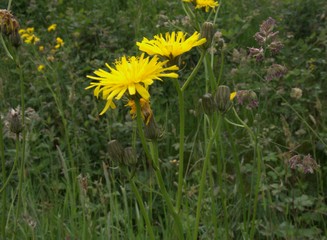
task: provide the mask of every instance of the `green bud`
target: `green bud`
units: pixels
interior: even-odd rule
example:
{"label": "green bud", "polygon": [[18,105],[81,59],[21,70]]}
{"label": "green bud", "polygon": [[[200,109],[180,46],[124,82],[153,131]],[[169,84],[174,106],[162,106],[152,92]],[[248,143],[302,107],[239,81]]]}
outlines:
{"label": "green bud", "polygon": [[131,147],[126,147],[124,150],[123,163],[124,161],[125,165],[129,166],[131,165],[135,165],[137,162],[137,155],[135,149]]}
{"label": "green bud", "polygon": [[12,133],[19,134],[23,129],[22,121],[21,120],[20,111],[18,110],[11,109],[9,113],[9,117],[8,121],[9,121],[10,130]]}
{"label": "green bud", "polygon": [[201,38],[206,38],[207,42],[202,45],[205,49],[207,49],[211,46],[214,35],[215,34],[214,27],[213,23],[209,22],[204,22],[201,29]]}
{"label": "green bud", "polygon": [[153,116],[150,117],[148,124],[145,124],[144,127],[144,133],[146,138],[150,140],[155,140],[159,139],[162,135],[162,131],[161,130],[157,125],[155,121]]}
{"label": "green bud", "polygon": [[230,95],[230,89],[229,87],[224,85],[219,85],[214,97],[215,103],[217,107],[220,112],[224,113],[229,110],[230,106],[231,106]]}
{"label": "green bud", "polygon": [[202,96],[201,101],[202,108],[205,114],[210,115],[216,110],[215,107],[214,99],[213,98],[212,94],[208,93],[207,93]]}
{"label": "green bud", "polygon": [[124,150],[122,146],[119,142],[120,141],[114,140],[110,140],[108,144],[108,152],[109,156],[112,161],[118,161],[119,163],[123,163]]}

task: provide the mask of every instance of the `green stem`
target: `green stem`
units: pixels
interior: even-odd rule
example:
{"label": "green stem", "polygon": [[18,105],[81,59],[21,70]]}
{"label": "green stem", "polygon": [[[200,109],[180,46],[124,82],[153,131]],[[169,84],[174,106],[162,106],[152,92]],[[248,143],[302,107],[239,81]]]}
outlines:
{"label": "green stem", "polygon": [[190,82],[191,82],[197,73],[206,54],[206,51],[202,51],[201,54],[200,58],[196,66],[193,70],[191,74],[188,78],[184,83],[181,89],[181,90],[183,93]]}
{"label": "green stem", "polygon": [[0,34],[0,38],[1,44],[2,44],[7,55],[11,60],[14,60],[7,47],[5,43],[1,32]]}
{"label": "green stem", "polygon": [[[179,239],[184,239],[183,234],[183,228],[181,220],[179,216],[173,206],[170,195],[168,193],[165,186],[164,181],[159,168],[157,168],[156,170],[155,168],[156,177],[161,191],[164,199],[167,205],[168,209],[170,213],[173,217],[176,225],[175,226],[177,230],[178,238]],[[152,140],[151,145],[152,143],[153,153],[153,160],[158,167],[159,165],[158,146],[157,142]]]}
{"label": "green stem", "polygon": [[8,12],[9,11],[11,7],[12,0],[9,0],[7,8]]}
{"label": "green stem", "polygon": [[[262,166],[262,162],[261,151],[259,147],[257,139],[254,133],[243,120],[241,120],[234,107],[233,106],[233,111],[236,117],[242,124],[248,132],[250,136],[252,144],[253,144],[255,151],[255,157],[257,165],[257,173],[255,187],[253,207],[249,208],[249,211],[252,211],[252,218],[250,234],[250,239],[254,239],[255,229],[255,222],[257,210],[258,203],[258,199],[260,188],[261,178]],[[248,217],[250,217],[250,213],[249,212]]]}
{"label": "green stem", "polygon": [[185,131],[185,119],[184,94],[182,90],[181,90],[177,81],[174,81],[175,88],[178,93],[179,109],[179,118],[180,122],[179,125],[180,130],[179,135],[179,162],[178,183],[177,197],[176,204],[176,211],[179,212],[181,204],[182,196],[182,191],[184,183],[184,151]]}
{"label": "green stem", "polygon": [[151,223],[149,217],[147,213],[144,205],[140,194],[137,187],[136,186],[134,180],[132,179],[134,178],[130,179],[131,187],[132,185],[132,190],[135,196],[140,208],[142,214],[147,226],[147,228],[149,235],[150,239],[153,240],[155,239],[155,237]]}
{"label": "green stem", "polygon": [[[9,176],[7,180],[6,177],[6,172],[5,163],[4,150],[3,131],[2,121],[0,119],[0,150],[1,156],[2,176],[3,180],[2,182],[4,183],[3,187],[0,191],[1,194],[3,188],[5,190],[3,194],[2,195],[2,206],[1,225],[1,233],[2,239],[6,239],[6,222],[7,206],[7,202],[6,197],[7,199],[6,191],[5,189],[8,182]],[[15,166],[16,161],[15,159],[14,166]]]}
{"label": "green stem", "polygon": [[[20,205],[22,201],[22,187],[24,178],[25,158],[25,151],[26,135],[25,118],[25,114],[24,85],[23,70],[21,65],[20,63],[19,56],[16,55],[15,61],[18,69],[20,81],[20,85],[21,105],[20,112],[22,119],[22,124],[23,128],[22,135],[23,136],[22,143],[22,147],[16,147],[16,151],[21,151],[21,156],[20,160],[21,160],[19,168],[19,180],[18,189],[17,202],[16,211],[15,228],[16,229],[17,219],[18,221],[18,216],[20,212]],[[16,144],[19,144],[19,134],[17,134],[16,137]],[[16,230],[15,230],[15,234],[16,234]]]}
{"label": "green stem", "polygon": [[221,118],[219,117],[217,124],[213,133],[208,143],[206,151],[206,154],[202,171],[200,183],[199,193],[197,205],[196,216],[196,220],[194,228],[193,239],[196,240],[197,240],[198,234],[199,225],[200,219],[200,215],[202,200],[204,191],[206,176],[206,174],[210,159],[212,146],[214,142],[219,129],[220,125]]}
{"label": "green stem", "polygon": [[152,143],[152,147],[153,153],[151,157],[150,152],[147,145],[142,126],[141,107],[139,102],[136,98],[135,102],[137,110],[137,125],[140,138],[142,143],[143,149],[145,152],[147,157],[151,162],[154,167],[155,172],[156,176],[161,192],[166,203],[169,211],[170,213],[173,217],[177,231],[178,237],[178,239],[183,239],[183,230],[182,223],[179,216],[175,210],[172,203],[171,199],[167,191],[160,171],[159,166],[158,148],[157,143],[156,141],[150,142]]}

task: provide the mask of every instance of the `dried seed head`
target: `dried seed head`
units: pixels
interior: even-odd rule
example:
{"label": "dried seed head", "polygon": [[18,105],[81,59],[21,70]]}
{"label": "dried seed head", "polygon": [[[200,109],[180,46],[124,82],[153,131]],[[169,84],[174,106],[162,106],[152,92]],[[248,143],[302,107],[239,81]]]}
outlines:
{"label": "dried seed head", "polygon": [[14,32],[18,32],[20,26],[19,23],[14,16],[10,11],[4,9],[0,9],[0,27],[1,33],[8,36]]}

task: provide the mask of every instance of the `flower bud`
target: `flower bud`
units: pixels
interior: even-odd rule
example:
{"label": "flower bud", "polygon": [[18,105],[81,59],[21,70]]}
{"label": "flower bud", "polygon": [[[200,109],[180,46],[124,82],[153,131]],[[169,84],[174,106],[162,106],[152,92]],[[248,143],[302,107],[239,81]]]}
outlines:
{"label": "flower bud", "polygon": [[203,95],[201,99],[201,105],[203,110],[205,114],[210,115],[216,110],[215,108],[215,104],[212,94],[208,93],[207,93]]}
{"label": "flower bud", "polygon": [[119,142],[120,141],[114,140],[110,140],[108,144],[108,154],[112,161],[118,161],[119,163],[123,163],[124,150],[122,146]]}
{"label": "flower bud", "polygon": [[215,94],[214,100],[217,107],[220,112],[224,113],[231,107],[230,94],[230,89],[229,87],[224,85],[220,85],[217,90]]}
{"label": "flower bud", "polygon": [[213,23],[209,22],[204,22],[202,26],[201,33],[201,38],[206,38],[207,42],[202,45],[205,49],[207,49],[211,46],[213,38],[215,34],[214,27]]}
{"label": "flower bud", "polygon": [[151,116],[151,117],[148,122],[148,123],[144,125],[144,133],[146,138],[150,140],[156,140],[162,136],[162,132],[158,126],[157,125],[155,121],[153,116]]}
{"label": "flower bud", "polygon": [[137,162],[137,155],[135,149],[131,147],[126,147],[124,150],[123,160],[124,164],[128,166],[133,165],[135,165]]}
{"label": "flower bud", "polygon": [[18,135],[21,131],[22,133],[23,127],[21,119],[20,112],[19,110],[18,110],[11,109],[9,113],[9,119],[8,117],[10,131],[13,133],[17,134]]}

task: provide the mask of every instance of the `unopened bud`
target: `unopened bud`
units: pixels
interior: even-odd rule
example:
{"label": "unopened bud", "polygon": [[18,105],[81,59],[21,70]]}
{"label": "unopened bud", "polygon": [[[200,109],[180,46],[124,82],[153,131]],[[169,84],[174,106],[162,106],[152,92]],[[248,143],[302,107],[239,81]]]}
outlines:
{"label": "unopened bud", "polygon": [[214,98],[215,103],[217,107],[220,112],[224,113],[230,108],[232,103],[230,99],[230,89],[229,87],[224,85],[219,85]]}
{"label": "unopened bud", "polygon": [[129,166],[131,165],[135,165],[137,162],[137,155],[135,149],[132,147],[126,147],[124,150],[123,163],[124,161],[125,165]]}
{"label": "unopened bud", "polygon": [[201,101],[202,108],[205,114],[210,115],[216,110],[215,108],[215,104],[212,94],[208,93],[207,93],[202,96]]}
{"label": "unopened bud", "polygon": [[215,34],[214,30],[214,26],[213,23],[209,22],[204,22],[202,26],[201,33],[201,38],[206,38],[207,42],[202,45],[205,49],[207,49],[211,46],[213,38]]}
{"label": "unopened bud", "polygon": [[145,124],[144,127],[144,133],[146,138],[150,140],[155,140],[159,139],[162,135],[162,131],[161,130],[157,125],[155,121],[153,116],[150,117],[148,124]]}
{"label": "unopened bud", "polygon": [[18,110],[11,109],[9,113],[9,117],[8,122],[9,120],[10,131],[16,134],[19,134],[23,129],[22,121],[21,120],[20,111]]}
{"label": "unopened bud", "polygon": [[112,161],[118,161],[119,163],[123,163],[124,150],[122,146],[119,142],[120,141],[115,140],[111,140],[108,144],[108,154]]}

